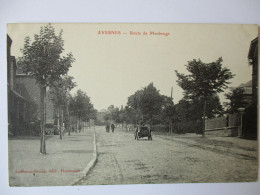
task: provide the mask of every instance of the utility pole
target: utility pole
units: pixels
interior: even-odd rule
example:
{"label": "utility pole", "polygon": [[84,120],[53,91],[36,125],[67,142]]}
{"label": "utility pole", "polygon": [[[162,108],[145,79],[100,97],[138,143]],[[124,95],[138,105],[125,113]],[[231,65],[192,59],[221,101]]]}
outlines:
{"label": "utility pole", "polygon": [[[172,133],[172,122],[170,118],[169,119],[169,132]],[[171,102],[173,100],[172,96],[173,92],[173,87],[171,87]]]}

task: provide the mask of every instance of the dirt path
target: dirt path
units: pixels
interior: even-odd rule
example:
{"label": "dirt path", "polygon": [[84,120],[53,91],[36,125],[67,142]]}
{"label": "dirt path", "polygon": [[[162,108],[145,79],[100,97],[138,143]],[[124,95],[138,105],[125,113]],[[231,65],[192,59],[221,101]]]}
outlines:
{"label": "dirt path", "polygon": [[245,156],[235,153],[229,153],[228,149],[223,152],[224,145],[218,146],[189,141],[188,142],[180,138],[168,139],[164,137],[153,135],[153,141],[149,141],[145,138],[138,141],[134,140],[133,134],[128,132],[118,131],[114,133],[107,133],[102,129],[96,131],[97,135],[98,161],[96,165],[89,174],[78,183],[78,185],[119,184],[129,184],[166,183],[181,183],[186,182],[190,183],[195,182],[205,183],[212,182],[242,182],[255,181],[257,178],[257,170],[258,164],[255,156]]}

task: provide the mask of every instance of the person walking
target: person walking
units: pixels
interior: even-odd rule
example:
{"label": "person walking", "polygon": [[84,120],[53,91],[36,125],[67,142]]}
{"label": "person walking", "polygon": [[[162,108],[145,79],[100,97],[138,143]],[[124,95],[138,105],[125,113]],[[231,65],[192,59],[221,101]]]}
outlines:
{"label": "person walking", "polygon": [[116,125],[112,124],[111,127],[112,132],[114,132],[115,126]]}
{"label": "person walking", "polygon": [[107,123],[106,128],[106,132],[109,132],[110,128],[110,127]]}

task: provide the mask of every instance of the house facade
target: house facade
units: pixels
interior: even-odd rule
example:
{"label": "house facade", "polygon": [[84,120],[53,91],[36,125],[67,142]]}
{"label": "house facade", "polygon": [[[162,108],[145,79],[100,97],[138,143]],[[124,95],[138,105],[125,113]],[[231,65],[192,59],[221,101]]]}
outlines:
{"label": "house facade", "polygon": [[252,67],[252,102],[250,106],[246,108],[245,112],[243,114],[243,127],[242,132],[243,136],[254,139],[257,139],[258,135],[258,108],[258,37],[254,39],[253,39],[250,44],[248,56],[249,63]]}
{"label": "house facade", "polygon": [[251,103],[256,104],[257,104],[258,96],[258,37],[251,41],[248,56],[249,64],[252,65],[252,86],[253,102]]}
{"label": "house facade", "polygon": [[[15,56],[11,56],[11,48],[12,42],[11,38],[7,35],[7,69],[8,101],[8,131],[9,135],[37,135],[40,131],[39,127],[40,113],[40,86],[37,84],[35,79],[30,76],[23,73],[19,67],[17,67]],[[46,122],[54,122],[53,105],[51,101],[47,95],[46,106]]]}
{"label": "house facade", "polygon": [[[210,135],[233,136],[241,136],[245,138],[253,139],[257,139],[258,135],[257,136],[258,112],[258,37],[251,41],[249,49],[248,57],[249,63],[252,67],[252,80],[244,84],[242,84],[238,87],[244,89],[243,98],[247,104],[244,108],[245,110],[241,113],[236,113],[232,115],[228,115],[228,117],[223,117],[212,119],[206,120],[206,124],[205,131],[206,129],[206,134]],[[239,129],[242,124],[242,134],[238,133]],[[242,116],[242,122],[241,119],[241,114]]]}
{"label": "house facade", "polygon": [[253,97],[252,92],[252,80],[248,81],[247,83],[241,84],[238,88],[244,89],[243,90],[243,99],[247,104],[247,106],[252,104],[253,99],[252,95]]}

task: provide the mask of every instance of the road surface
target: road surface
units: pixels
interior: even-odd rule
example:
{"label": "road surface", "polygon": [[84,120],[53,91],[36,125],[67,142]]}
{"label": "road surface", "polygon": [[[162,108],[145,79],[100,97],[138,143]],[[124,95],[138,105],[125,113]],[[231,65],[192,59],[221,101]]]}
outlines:
{"label": "road surface", "polygon": [[[229,182],[244,182],[257,180],[257,170],[258,162],[256,157],[257,151],[248,151],[248,156],[245,149],[229,150],[226,145],[217,147],[210,143],[201,144],[192,142],[192,140],[179,139],[178,137],[153,134],[153,140],[149,141],[145,138],[138,140],[134,140],[133,132],[129,132],[116,129],[114,133],[111,132],[107,133],[104,127],[97,127],[96,132],[98,159],[94,168],[83,178],[75,185],[125,184],[138,184],[161,183],[186,183]],[[235,152],[241,150],[241,152]]]}

